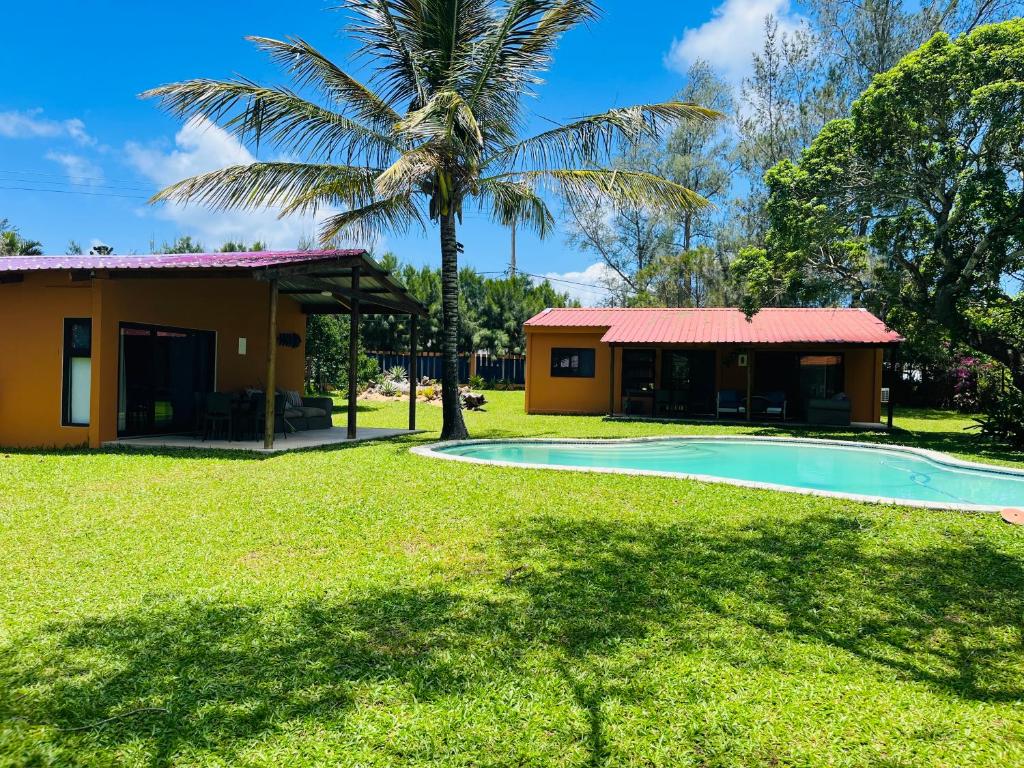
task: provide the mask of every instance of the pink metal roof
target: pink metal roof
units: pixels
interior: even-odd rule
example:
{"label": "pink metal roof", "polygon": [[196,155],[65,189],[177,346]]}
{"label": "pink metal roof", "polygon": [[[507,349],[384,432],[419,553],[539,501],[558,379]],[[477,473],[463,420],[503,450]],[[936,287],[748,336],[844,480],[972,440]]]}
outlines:
{"label": "pink metal roof", "polygon": [[742,310],[726,308],[688,309],[645,308],[623,309],[563,308],[545,310],[526,322],[530,328],[552,328],[589,327],[606,330],[601,341],[613,344],[769,344],[802,343],[890,344],[904,340],[899,334],[886,328],[882,321],[863,308],[765,308],[748,321]]}
{"label": "pink metal roof", "polygon": [[93,256],[89,255],[59,256],[28,256],[0,257],[0,272],[12,272],[74,269],[205,269],[228,268],[255,268],[319,262],[346,256],[357,256],[367,253],[361,249],[340,250],[279,251],[177,254],[128,255]]}

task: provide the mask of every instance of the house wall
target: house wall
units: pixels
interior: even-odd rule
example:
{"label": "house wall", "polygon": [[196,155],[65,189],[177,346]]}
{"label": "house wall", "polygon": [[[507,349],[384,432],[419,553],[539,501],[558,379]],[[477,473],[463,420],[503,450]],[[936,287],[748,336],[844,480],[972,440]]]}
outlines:
{"label": "house wall", "polygon": [[[608,412],[610,349],[600,341],[606,329],[582,328],[550,328],[528,327],[527,331],[528,341],[526,389],[526,411],[533,414],[570,413],[598,414]],[[716,389],[734,389],[746,393],[748,386],[748,375],[753,376],[753,370],[735,364],[733,352],[747,352],[749,366],[754,363],[756,350],[798,351],[842,353],[844,357],[845,382],[844,388],[851,401],[851,421],[877,423],[881,420],[880,390],[882,386],[883,349],[871,347],[840,347],[764,345],[735,348],[720,347],[716,351]],[[596,376],[591,379],[556,378],[550,375],[551,350],[556,347],[591,347],[597,350]],[[614,409],[621,409],[621,350],[616,349]]]}
{"label": "house wall", "polygon": [[[72,283],[68,272],[28,273],[22,283],[0,284],[0,396],[0,445],[14,447],[61,447],[87,445],[96,447],[117,437],[117,409],[120,322],[135,322],[217,332],[216,387],[223,392],[263,383],[266,377],[268,285],[247,278],[159,277],[132,279],[96,279]],[[90,424],[87,428],[61,426],[62,404],[63,320],[67,317],[91,317],[93,322]],[[297,349],[277,347],[277,387],[301,390],[304,373],[304,343]],[[296,302],[281,296],[278,314],[278,332],[296,332],[305,342],[305,318]],[[246,355],[238,354],[238,337],[247,338]]]}

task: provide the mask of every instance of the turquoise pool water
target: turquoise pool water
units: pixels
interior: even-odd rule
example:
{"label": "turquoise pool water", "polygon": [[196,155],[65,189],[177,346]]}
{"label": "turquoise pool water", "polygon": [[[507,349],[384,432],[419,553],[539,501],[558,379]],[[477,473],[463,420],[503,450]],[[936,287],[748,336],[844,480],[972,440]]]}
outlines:
{"label": "turquoise pool water", "polygon": [[1003,507],[1024,505],[1024,475],[949,464],[915,453],[854,445],[803,441],[727,440],[670,438],[644,441],[616,441],[581,443],[549,441],[488,441],[432,448],[436,453],[479,460],[560,467],[579,467],[676,473],[870,497],[876,497],[943,506]]}

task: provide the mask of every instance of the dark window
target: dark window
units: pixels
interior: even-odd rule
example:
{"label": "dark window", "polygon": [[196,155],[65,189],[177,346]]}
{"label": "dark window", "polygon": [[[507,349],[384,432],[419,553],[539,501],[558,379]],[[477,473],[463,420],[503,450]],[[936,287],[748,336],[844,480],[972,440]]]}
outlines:
{"label": "dark window", "polygon": [[622,364],[622,388],[625,395],[640,392],[652,392],[655,387],[655,362],[656,354],[654,350],[628,349],[623,351]]}
{"label": "dark window", "polygon": [[551,362],[551,376],[556,377],[570,377],[591,378],[595,377],[595,350],[584,348],[553,348]]}
{"label": "dark window", "polygon": [[799,360],[800,374],[800,386],[802,394],[808,399],[830,399],[844,390],[844,365],[843,354],[833,355],[801,355]]}
{"label": "dark window", "polygon": [[66,426],[88,426],[89,420],[91,381],[91,318],[66,318],[64,322],[62,407],[62,424]]}

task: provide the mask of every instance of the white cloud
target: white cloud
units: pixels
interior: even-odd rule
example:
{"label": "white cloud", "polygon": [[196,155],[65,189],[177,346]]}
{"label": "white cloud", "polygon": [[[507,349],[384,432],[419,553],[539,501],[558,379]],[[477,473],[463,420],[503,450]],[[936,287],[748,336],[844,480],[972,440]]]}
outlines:
{"label": "white cloud", "polygon": [[[192,235],[209,248],[214,248],[229,240],[251,243],[258,240],[267,243],[270,248],[294,248],[302,238],[316,237],[317,221],[311,216],[293,216],[277,219],[278,210],[267,208],[247,211],[217,210],[198,204],[165,203],[155,207],[140,210],[140,215],[152,215],[174,222],[180,234]],[[205,119],[197,118],[185,124],[175,137],[175,149],[168,151],[132,142],[125,145],[125,157],[137,171],[161,188],[187,177],[219,169],[231,165],[246,165],[255,161],[255,157],[233,136]],[[318,216],[319,220],[333,212],[325,210]]]}
{"label": "white cloud", "polygon": [[84,122],[77,118],[60,121],[42,117],[42,109],[34,109],[25,111],[10,111],[0,112],[0,137],[16,139],[25,138],[46,138],[69,137],[83,146],[95,145],[95,139],[86,132]]}
{"label": "white cloud", "polygon": [[770,14],[778,20],[780,32],[792,31],[802,23],[802,17],[792,8],[790,0],[727,0],[714,9],[712,18],[698,27],[685,29],[681,38],[674,41],[664,61],[669,68],[684,74],[692,63],[698,60],[706,61],[731,82],[738,84],[752,72],[752,54],[761,48],[764,40],[764,20]]}
{"label": "white cloud", "polygon": [[582,271],[554,272],[547,272],[543,276],[552,281],[553,287],[559,292],[569,294],[571,298],[578,300],[583,306],[592,306],[600,304],[611,296],[610,286],[621,284],[621,279],[612,269],[602,262],[595,262]]}
{"label": "white cloud", "polygon": [[82,156],[69,153],[61,153],[52,151],[45,154],[45,158],[59,164],[63,167],[68,176],[69,181],[78,185],[96,186],[102,183],[104,179],[102,170],[97,164]]}

